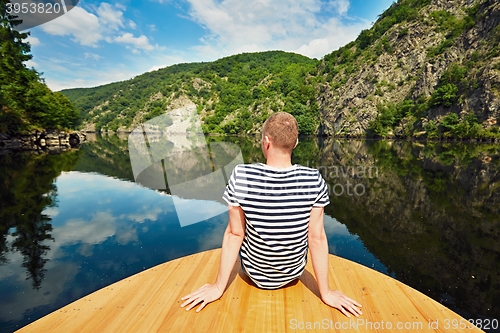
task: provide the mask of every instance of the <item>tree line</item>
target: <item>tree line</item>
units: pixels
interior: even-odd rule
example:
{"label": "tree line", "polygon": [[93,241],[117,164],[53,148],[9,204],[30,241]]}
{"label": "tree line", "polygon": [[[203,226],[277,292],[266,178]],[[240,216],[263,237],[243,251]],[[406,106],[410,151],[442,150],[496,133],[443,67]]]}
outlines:
{"label": "tree line", "polygon": [[0,0],[0,106],[0,133],[15,134],[36,130],[51,129],[69,129],[74,128],[78,125],[80,117],[74,106],[66,96],[59,92],[53,92],[48,88],[40,74],[34,68],[27,68],[25,63],[32,58],[30,46],[26,39],[30,33],[19,32],[14,28],[23,22],[16,17],[7,13],[6,6],[10,1],[6,0]]}

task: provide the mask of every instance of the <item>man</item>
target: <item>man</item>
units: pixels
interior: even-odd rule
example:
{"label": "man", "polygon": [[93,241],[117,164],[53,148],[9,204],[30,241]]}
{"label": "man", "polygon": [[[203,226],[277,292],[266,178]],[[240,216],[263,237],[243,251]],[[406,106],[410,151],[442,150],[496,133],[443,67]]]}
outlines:
{"label": "man", "polygon": [[350,313],[356,316],[361,315],[360,304],[336,290],[330,290],[328,283],[328,245],[324,227],[323,211],[329,200],[327,186],[318,170],[291,164],[291,155],[298,142],[298,127],[294,116],[284,112],[278,112],[269,117],[264,124],[262,134],[262,150],[267,164],[236,165],[223,196],[229,207],[229,222],[223,238],[220,265],[215,284],[207,284],[181,299],[186,301],[180,305],[188,310],[201,303],[196,312],[201,311],[207,304],[222,297],[239,252],[241,259],[241,268],[259,288],[268,289],[279,288],[300,277],[305,267],[309,248],[321,298],[327,305],[337,308],[348,317]]}

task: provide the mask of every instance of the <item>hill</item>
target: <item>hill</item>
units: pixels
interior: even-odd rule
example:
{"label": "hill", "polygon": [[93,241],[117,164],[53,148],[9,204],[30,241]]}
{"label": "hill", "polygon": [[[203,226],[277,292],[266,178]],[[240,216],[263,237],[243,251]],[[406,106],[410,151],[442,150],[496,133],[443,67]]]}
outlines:
{"label": "hill", "polygon": [[128,131],[140,124],[184,103],[188,99],[195,103],[203,121],[204,132],[234,134],[255,132],[272,111],[283,110],[296,115],[302,134],[311,134],[317,132],[319,125],[319,112],[313,83],[318,61],[300,55],[278,51],[236,55],[208,63],[179,64],[138,76],[130,80],[94,88],[66,90],[62,91],[75,105],[81,112],[86,129],[95,130]]}
{"label": "hill", "polygon": [[322,115],[322,133],[326,134],[392,136],[405,137],[409,136],[475,138],[499,137],[500,109],[500,2],[493,0],[470,1],[466,0],[443,1],[439,0],[400,0],[383,13],[371,29],[363,31],[355,41],[324,57],[320,66],[320,75],[327,76],[318,98]]}
{"label": "hill", "polygon": [[190,100],[196,104],[203,123],[203,130],[208,133],[249,134],[258,132],[262,123],[272,112],[285,111],[294,114],[298,120],[301,134],[391,137],[460,138],[500,138],[500,3],[494,0],[399,0],[380,16],[371,29],[363,30],[356,40],[326,56],[320,61],[294,54],[277,51],[235,55],[209,63],[182,64],[143,74],[131,80],[88,89],[75,89],[62,91],[81,112],[87,130],[130,131],[141,122],[148,120]]}

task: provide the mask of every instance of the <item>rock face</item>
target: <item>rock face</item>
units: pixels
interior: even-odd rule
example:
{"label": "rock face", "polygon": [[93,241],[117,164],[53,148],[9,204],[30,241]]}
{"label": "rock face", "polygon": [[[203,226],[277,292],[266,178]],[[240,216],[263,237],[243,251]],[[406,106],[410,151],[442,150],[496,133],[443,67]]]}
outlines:
{"label": "rock face", "polygon": [[[500,121],[500,51],[498,46],[500,42],[500,3],[496,0],[456,0],[452,1],[432,0],[429,5],[420,7],[417,17],[394,24],[377,40],[363,50],[359,50],[359,39],[339,50],[333,60],[326,56],[322,63],[327,82],[319,88],[318,100],[322,118],[320,134],[356,136],[365,135],[370,126],[380,113],[380,106],[400,103],[408,99],[417,104],[427,103],[428,108],[410,116],[407,112],[400,123],[394,126],[394,132],[388,135],[401,136],[408,127],[413,134],[426,129],[425,125],[432,120],[439,124],[443,116],[452,112],[463,117],[472,111],[485,129],[497,126]],[[448,103],[439,103],[438,97],[447,98],[435,91],[452,79],[457,88],[456,97],[450,96]],[[465,69],[461,77],[446,77],[453,67]],[[347,52],[356,54],[354,61],[347,65],[341,55]],[[403,0],[393,4],[387,13],[396,7],[411,2]],[[384,23],[384,13],[371,30]]]}
{"label": "rock face", "polygon": [[36,132],[20,135],[12,136],[5,134],[0,134],[0,152],[4,152],[12,150],[32,150],[55,151],[63,151],[68,149],[77,147],[86,140],[86,134],[79,132],[74,132],[68,133],[64,131],[44,131],[40,132],[36,131]]}

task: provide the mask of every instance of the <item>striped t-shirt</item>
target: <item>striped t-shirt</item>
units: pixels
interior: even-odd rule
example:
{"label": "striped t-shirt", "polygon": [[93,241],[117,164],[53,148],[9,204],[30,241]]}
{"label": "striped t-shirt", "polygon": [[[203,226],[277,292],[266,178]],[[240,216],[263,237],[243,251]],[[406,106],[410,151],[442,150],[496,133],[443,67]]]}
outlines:
{"label": "striped t-shirt", "polygon": [[235,167],[222,198],[231,206],[241,206],[245,216],[246,222],[245,235],[240,251],[243,267],[251,279],[258,287],[266,289],[274,289],[285,285],[301,275],[307,262],[308,240],[308,225],[312,207],[323,207],[329,203],[329,199],[327,185],[318,170],[298,165],[294,165],[288,168],[280,169],[260,163],[247,165],[240,164]]}

